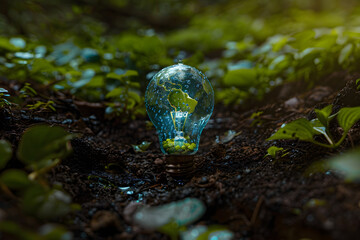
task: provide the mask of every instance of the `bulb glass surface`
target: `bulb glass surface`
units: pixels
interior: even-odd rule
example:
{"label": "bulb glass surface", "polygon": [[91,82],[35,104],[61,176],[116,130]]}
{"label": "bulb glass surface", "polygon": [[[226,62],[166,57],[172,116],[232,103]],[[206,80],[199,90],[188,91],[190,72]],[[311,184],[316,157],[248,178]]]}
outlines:
{"label": "bulb glass surface", "polygon": [[147,87],[145,98],[145,103],[148,115],[156,128],[159,136],[161,151],[166,154],[183,154],[190,155],[196,153],[199,146],[200,136],[213,111],[214,105],[214,93],[211,84],[203,73],[192,67],[182,64],[176,64],[163,69],[154,76]]}

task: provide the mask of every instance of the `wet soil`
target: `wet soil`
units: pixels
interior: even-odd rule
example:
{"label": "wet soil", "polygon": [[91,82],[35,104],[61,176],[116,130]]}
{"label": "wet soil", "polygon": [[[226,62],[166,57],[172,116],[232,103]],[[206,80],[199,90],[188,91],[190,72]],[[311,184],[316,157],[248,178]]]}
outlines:
{"label": "wet soil", "polygon": [[[303,117],[310,119],[315,118],[314,109],[334,103],[334,111],[347,106],[358,106],[360,101],[360,92],[356,90],[355,81],[360,75],[343,72],[337,72],[325,78],[312,89],[308,89],[306,83],[290,83],[275,89],[261,102],[250,102],[244,107],[233,108],[217,105],[213,115],[202,135],[200,147],[195,159],[196,171],[190,179],[176,179],[165,173],[165,156],[161,153],[155,130],[147,127],[145,118],[126,123],[105,120],[97,117],[100,107],[84,103],[78,104],[68,97],[55,95],[57,113],[40,113],[14,109],[0,111],[0,135],[16,146],[24,130],[33,124],[44,123],[63,126],[71,132],[81,133],[80,137],[72,141],[73,155],[64,161],[49,174],[50,182],[61,183],[63,187],[72,197],[74,202],[81,204],[81,210],[57,221],[73,232],[75,239],[170,239],[166,236],[157,232],[145,231],[129,222],[129,214],[123,210],[133,202],[151,205],[158,205],[190,197],[201,199],[207,207],[206,213],[196,224],[206,225],[217,224],[224,225],[235,233],[235,239],[357,239],[360,233],[360,185],[353,183],[345,183],[341,177],[331,171],[306,175],[305,171],[314,162],[325,159],[360,145],[360,123],[355,125],[342,145],[337,150],[329,150],[309,143],[297,141],[282,141],[270,142],[265,140],[284,123]],[[41,225],[40,221],[23,215],[14,201],[1,194],[0,201],[2,218],[14,220],[29,228]],[[273,145],[287,149],[290,153],[277,159],[265,157],[267,148]],[[216,137],[224,135],[229,129],[240,133],[227,143],[216,143]],[[150,148],[142,153],[135,153],[131,145],[140,143],[144,141],[152,141]],[[250,118],[251,113],[263,111],[257,122]],[[341,133],[335,122],[332,127],[332,131],[337,138]],[[23,167],[16,159],[12,159],[8,167]],[[5,82],[3,87],[9,88],[11,82]],[[83,106],[87,107],[87,112],[82,111]]]}

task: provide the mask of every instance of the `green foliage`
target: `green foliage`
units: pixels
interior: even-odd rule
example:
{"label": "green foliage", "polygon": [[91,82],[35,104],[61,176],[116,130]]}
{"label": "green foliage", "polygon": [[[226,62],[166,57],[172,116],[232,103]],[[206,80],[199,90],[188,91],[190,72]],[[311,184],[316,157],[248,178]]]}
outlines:
{"label": "green foliage", "polygon": [[34,185],[29,188],[25,190],[23,197],[23,204],[22,206],[24,211],[29,214],[37,217],[41,219],[54,219],[65,216],[72,210],[71,201],[71,197],[66,193],[60,190],[56,189],[48,189],[43,187],[39,185]]}
{"label": "green foliage", "polygon": [[[39,125],[27,129],[21,138],[17,153],[18,158],[26,165],[26,169],[35,170],[29,174],[23,170],[17,169],[7,169],[0,174],[0,184],[3,189],[7,189],[6,193],[11,193],[11,190],[16,190],[20,197],[23,210],[27,213],[42,219],[54,219],[64,216],[77,206],[71,203],[71,197],[56,186],[50,187],[44,175],[50,170],[60,163],[60,160],[68,156],[71,151],[70,141],[75,135],[70,134],[60,127],[51,127],[44,125]],[[12,155],[11,145],[7,142],[1,139],[0,146],[0,152],[3,157],[1,163],[3,168]]]}
{"label": "green foliage", "polygon": [[360,118],[360,107],[357,107],[353,108],[342,108],[339,112],[338,116],[338,120],[340,127],[342,127],[346,133],[350,130],[350,129]]}
{"label": "green foliage", "polygon": [[73,235],[61,226],[56,225],[52,224],[48,224],[41,226],[41,227],[37,233],[32,230],[25,229],[21,226],[14,222],[10,221],[4,221],[0,222],[0,232],[5,233],[14,237],[17,239],[30,240],[71,240]]}
{"label": "green foliage", "polygon": [[11,189],[26,189],[30,184],[31,186],[31,181],[30,181],[26,172],[18,169],[10,169],[1,173],[0,178],[0,182],[1,182]]}
{"label": "green foliage", "polygon": [[6,99],[5,98],[5,97],[9,97],[11,95],[9,95],[7,90],[3,88],[0,88],[0,108],[2,108],[7,105],[11,105],[9,101]]}
{"label": "green foliage", "polygon": [[[0,75],[23,82],[31,80],[52,90],[69,92],[79,99],[92,102],[103,102],[107,107],[105,116],[109,119],[122,117],[123,122],[144,115],[145,109],[142,103],[147,79],[162,67],[173,64],[172,59],[183,59],[206,73],[215,88],[216,101],[228,104],[242,104],[246,100],[255,98],[260,99],[273,88],[285,82],[297,80],[304,80],[311,86],[329,72],[345,69],[351,71],[357,69],[356,64],[360,58],[359,43],[359,33],[354,14],[343,14],[342,5],[335,8],[322,6],[322,11],[313,11],[312,3],[301,4],[297,1],[291,1],[285,5],[287,14],[280,14],[276,3],[268,4],[264,15],[258,1],[228,1],[206,5],[184,1],[165,7],[160,4],[155,14],[153,7],[143,1],[135,6],[131,6],[131,10],[147,6],[146,11],[152,13],[154,19],[174,17],[185,17],[184,22],[189,22],[184,29],[171,27],[171,31],[160,32],[157,27],[153,27],[136,18],[121,23],[129,28],[121,34],[114,32],[105,35],[107,24],[95,16],[87,16],[86,21],[81,16],[86,12],[81,6],[65,3],[57,7],[67,13],[68,18],[58,23],[58,14],[55,10],[47,17],[34,14],[40,18],[64,26],[50,30],[60,32],[44,36],[40,31],[34,36],[43,36],[44,39],[21,37],[1,37],[0,50],[3,54],[0,60]],[[125,10],[130,7],[126,1],[122,4],[116,4],[111,1],[103,4],[104,8]],[[40,24],[31,24],[23,22],[19,25],[7,27],[25,26],[33,31],[41,29]],[[62,24],[76,20],[80,23],[70,27]],[[177,21],[162,20],[163,24]],[[40,6],[48,4],[44,1],[40,1]],[[30,95],[31,90],[27,88],[27,93],[20,93]],[[197,15],[189,9],[197,9]],[[34,108],[41,103],[32,103]],[[213,59],[214,51],[218,57]],[[20,11],[26,15],[30,12]]]}
{"label": "green foliage", "polygon": [[[337,114],[331,115],[332,110],[332,106],[330,105],[320,110],[315,110],[317,118],[309,122],[307,119],[298,119],[282,126],[278,131],[266,140],[291,139],[298,139],[303,141],[307,141],[321,146],[331,148],[336,148],[343,142],[346,137],[348,132],[353,125],[360,120],[360,107],[346,108],[342,108]],[[337,115],[337,120],[340,126],[344,131],[341,138],[337,142],[333,139],[329,130],[329,122]],[[314,135],[323,135],[327,140],[330,144],[325,144],[314,140]]]}
{"label": "green foliage", "polygon": [[143,152],[147,150],[151,144],[152,142],[143,141],[141,144],[137,145],[132,145],[133,148],[136,153]]}
{"label": "green foliage", "polygon": [[267,155],[266,153],[265,158],[266,156],[270,156],[274,159],[278,159],[279,157],[283,157],[287,155],[288,154],[287,150],[284,150],[284,148],[280,148],[275,146],[272,146],[267,149]]}
{"label": "green foliage", "polygon": [[24,162],[25,164],[32,165],[35,169],[39,169],[47,165],[53,160],[58,159],[62,159],[69,155],[72,151],[71,146],[69,141],[76,136],[71,134],[70,134],[60,127],[50,127],[46,125],[37,125],[25,131],[19,144],[18,150],[17,154],[20,160]]}
{"label": "green foliage", "polygon": [[25,85],[20,89],[20,93],[19,97],[22,98],[33,97],[37,95],[37,94],[36,90],[32,88],[30,83],[25,83]]}
{"label": "green foliage", "polygon": [[303,141],[308,141],[312,142],[313,140],[313,136],[317,133],[313,128],[311,122],[305,119],[299,119],[289,123],[282,127],[274,134],[269,138],[267,140],[289,139],[299,139]]}
{"label": "green foliage", "polygon": [[252,128],[254,126],[261,126],[263,122],[261,118],[261,115],[264,113],[261,111],[257,112],[254,112],[250,117],[250,119],[254,120],[251,123]]}
{"label": "green foliage", "polygon": [[357,79],[356,82],[357,90],[360,90],[360,79]]}
{"label": "green foliage", "polygon": [[54,103],[55,102],[50,100],[46,102],[38,101],[34,104],[28,104],[27,107],[31,110],[41,110],[39,111],[51,110],[55,112],[56,110],[53,105]]}
{"label": "green foliage", "polygon": [[360,182],[360,152],[359,148],[354,150],[350,151],[331,158],[329,159],[316,162],[309,167],[306,171],[306,174],[309,175],[316,172],[324,172],[330,170],[337,172],[344,176],[345,180],[349,182]]}
{"label": "green foliage", "polygon": [[232,70],[227,73],[224,78],[224,82],[225,86],[233,86],[237,87],[241,89],[247,89],[252,86],[256,86],[257,82],[257,70],[253,68],[254,69],[247,69],[243,68],[245,69],[240,69]]}
{"label": "green foliage", "polygon": [[11,145],[8,141],[0,139],[0,170],[4,168],[9,160],[11,159],[12,153],[12,149]]}

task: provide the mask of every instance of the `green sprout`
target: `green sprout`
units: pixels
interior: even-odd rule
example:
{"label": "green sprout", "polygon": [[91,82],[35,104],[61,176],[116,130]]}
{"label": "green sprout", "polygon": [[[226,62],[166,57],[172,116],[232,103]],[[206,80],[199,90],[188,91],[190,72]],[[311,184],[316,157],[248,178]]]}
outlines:
{"label": "green sprout", "polygon": [[[313,143],[323,147],[330,148],[335,148],[339,147],[346,137],[349,131],[354,124],[360,120],[360,107],[344,108],[340,109],[338,113],[331,115],[332,109],[332,104],[320,110],[316,109],[315,111],[317,118],[310,121],[304,118],[298,119],[294,121],[282,126],[278,131],[266,140],[292,139],[296,141],[296,139]],[[332,137],[329,126],[331,121],[337,116],[338,125],[343,129],[343,133],[340,139],[337,141]],[[313,138],[317,135],[322,135],[328,142],[328,144],[320,142]]]}
{"label": "green sprout", "polygon": [[50,101],[45,102],[41,101],[38,101],[34,104],[28,104],[27,107],[31,110],[38,110],[40,111],[51,110],[55,112],[56,110],[54,106],[53,107],[54,101],[48,100]]}
{"label": "green sprout", "polygon": [[11,103],[3,97],[9,97],[10,95],[8,94],[8,90],[4,89],[5,88],[0,88],[0,106],[1,108],[5,106],[6,105],[11,105]]}

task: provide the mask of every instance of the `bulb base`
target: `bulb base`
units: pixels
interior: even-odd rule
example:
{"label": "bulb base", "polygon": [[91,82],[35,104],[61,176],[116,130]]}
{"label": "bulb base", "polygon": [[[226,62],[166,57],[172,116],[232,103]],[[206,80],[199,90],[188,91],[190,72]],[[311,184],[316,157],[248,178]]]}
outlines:
{"label": "bulb base", "polygon": [[173,177],[184,178],[191,177],[193,174],[195,170],[194,165],[194,156],[192,155],[166,155],[165,164],[166,171],[169,175]]}

